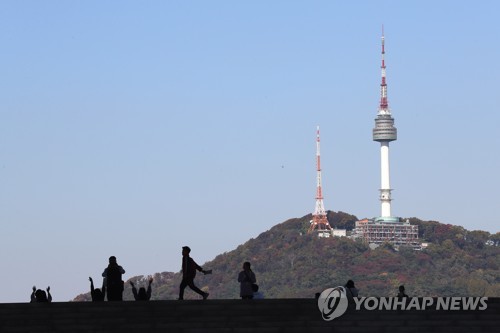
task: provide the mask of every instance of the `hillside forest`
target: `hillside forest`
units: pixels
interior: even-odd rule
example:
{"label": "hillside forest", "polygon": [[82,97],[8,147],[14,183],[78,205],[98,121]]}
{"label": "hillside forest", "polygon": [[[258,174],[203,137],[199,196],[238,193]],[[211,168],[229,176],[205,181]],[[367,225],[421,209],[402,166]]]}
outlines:
{"label": "hillside forest", "polygon": [[[430,244],[426,249],[419,251],[402,247],[397,250],[390,244],[384,244],[373,250],[361,241],[343,237],[320,238],[313,234],[307,234],[311,214],[298,218],[293,218],[281,223],[240,245],[234,250],[220,254],[208,262],[199,264],[214,271],[211,275],[198,274],[195,280],[197,286],[210,293],[210,299],[231,299],[239,297],[239,285],[237,277],[244,261],[250,261],[258,283],[265,298],[309,298],[329,287],[344,285],[348,279],[353,279],[361,296],[395,296],[399,285],[404,284],[409,296],[477,296],[500,297],[500,233],[491,234],[485,231],[469,231],[462,227],[431,221],[423,221],[417,218],[409,218],[410,222],[419,226],[419,240]],[[154,273],[152,300],[165,300],[176,299],[181,278],[181,272]],[[329,224],[334,228],[352,230],[358,217],[345,213],[328,211]],[[133,299],[129,281],[133,281],[137,287],[146,286],[147,276],[134,276],[125,282],[124,300]],[[74,301],[90,301],[90,293],[77,295]],[[198,295],[187,289],[185,299],[199,299]]]}

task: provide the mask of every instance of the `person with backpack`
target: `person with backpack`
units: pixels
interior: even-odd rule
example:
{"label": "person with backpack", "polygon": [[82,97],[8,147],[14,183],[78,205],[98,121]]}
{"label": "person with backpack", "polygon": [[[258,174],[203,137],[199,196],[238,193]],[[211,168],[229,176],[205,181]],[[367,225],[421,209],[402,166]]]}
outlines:
{"label": "person with backpack", "polygon": [[251,269],[251,265],[250,262],[244,262],[243,266],[243,270],[239,273],[238,278],[238,282],[240,282],[240,297],[243,299],[254,299],[254,292],[258,292],[258,286],[254,283],[256,283],[256,277],[254,273]]}
{"label": "person with backpack", "polygon": [[115,256],[111,256],[109,259],[109,264],[102,274],[104,278],[104,285],[106,286],[107,296],[108,301],[122,301],[123,297],[124,283],[122,279],[122,275],[125,271],[122,266],[117,264],[117,260]]}

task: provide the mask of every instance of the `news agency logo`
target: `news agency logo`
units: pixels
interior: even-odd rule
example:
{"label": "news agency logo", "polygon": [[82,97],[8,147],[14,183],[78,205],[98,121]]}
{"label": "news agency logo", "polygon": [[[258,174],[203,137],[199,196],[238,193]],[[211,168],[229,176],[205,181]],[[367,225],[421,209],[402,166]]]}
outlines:
{"label": "news agency logo", "polygon": [[318,299],[318,306],[324,320],[326,321],[330,321],[342,315],[346,312],[348,305],[348,301],[345,288],[340,286],[333,288],[329,288],[323,291],[320,295]]}
{"label": "news agency logo", "polygon": [[[351,299],[355,306],[355,310],[385,310],[396,311],[407,310],[413,311],[425,310],[429,309],[445,311],[465,310],[472,311],[481,311],[487,309],[487,297],[436,297],[438,298],[426,297],[421,298],[413,297],[404,298],[388,297],[355,297]],[[349,303],[346,292],[344,287],[339,286],[334,288],[328,288],[321,293],[318,299],[318,307],[324,320],[330,321],[343,315],[347,310]]]}

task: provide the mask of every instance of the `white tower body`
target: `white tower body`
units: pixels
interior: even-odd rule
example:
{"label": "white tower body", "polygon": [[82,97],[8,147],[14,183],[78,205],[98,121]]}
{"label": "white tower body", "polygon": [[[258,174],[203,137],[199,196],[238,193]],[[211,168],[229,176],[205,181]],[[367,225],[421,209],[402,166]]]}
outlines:
{"label": "white tower body", "polygon": [[390,198],[391,191],[390,184],[390,179],[389,156],[389,142],[382,142],[381,145],[381,187],[380,191],[381,201],[381,217],[391,217],[391,200],[384,200],[384,198]]}

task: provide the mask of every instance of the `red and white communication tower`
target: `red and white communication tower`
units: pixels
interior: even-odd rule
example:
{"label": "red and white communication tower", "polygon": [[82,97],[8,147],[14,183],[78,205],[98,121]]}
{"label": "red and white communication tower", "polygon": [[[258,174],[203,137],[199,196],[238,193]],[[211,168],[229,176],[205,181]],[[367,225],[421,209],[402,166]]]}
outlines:
{"label": "red and white communication tower", "polygon": [[320,230],[330,230],[332,229],[328,222],[326,212],[324,207],[322,190],[321,179],[320,149],[320,131],[318,125],[317,130],[316,146],[317,178],[317,183],[316,200],[315,211],[314,211],[308,233],[312,233],[315,229]]}

